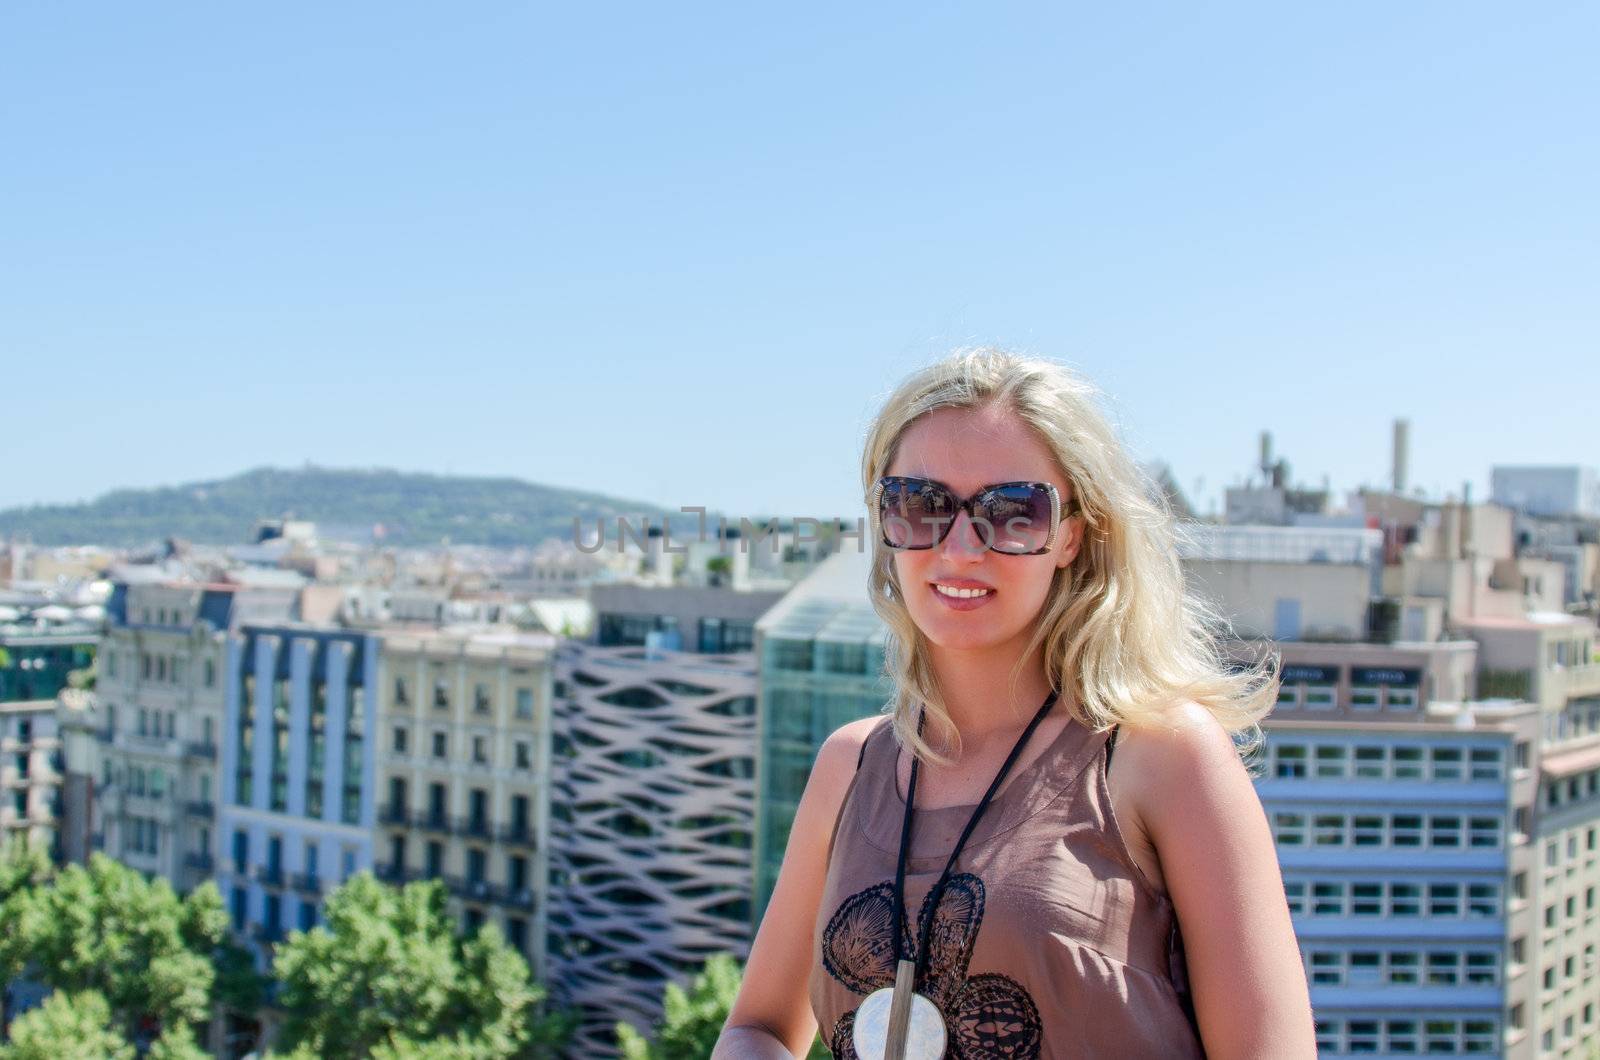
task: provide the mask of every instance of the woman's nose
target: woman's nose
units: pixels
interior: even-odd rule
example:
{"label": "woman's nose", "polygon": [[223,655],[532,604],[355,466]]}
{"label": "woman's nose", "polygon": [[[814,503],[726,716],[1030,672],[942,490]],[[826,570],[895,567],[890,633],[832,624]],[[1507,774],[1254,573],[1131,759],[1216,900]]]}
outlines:
{"label": "woman's nose", "polygon": [[966,510],[962,509],[957,512],[955,519],[943,541],[941,548],[944,555],[956,558],[981,555],[988,547],[988,540],[984,535],[985,528],[974,522]]}

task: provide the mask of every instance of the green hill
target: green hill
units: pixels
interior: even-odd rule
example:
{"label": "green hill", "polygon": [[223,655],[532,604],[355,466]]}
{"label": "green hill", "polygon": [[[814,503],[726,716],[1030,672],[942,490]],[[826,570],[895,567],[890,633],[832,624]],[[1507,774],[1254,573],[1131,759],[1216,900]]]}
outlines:
{"label": "green hill", "polygon": [[[312,520],[332,536],[366,539],[374,524],[383,524],[388,544],[427,545],[448,537],[452,543],[504,546],[533,545],[546,538],[572,539],[574,515],[582,518],[586,534],[603,519],[608,549],[616,547],[616,516],[660,518],[663,509],[600,494],[542,486],[517,479],[425,474],[382,469],[337,469],[308,466],[299,469],[257,468],[226,479],[150,489],[119,489],[86,503],[17,507],[0,511],[0,537],[19,536],[41,546],[75,544],[138,547],[177,537],[205,544],[247,543],[258,519],[284,517]],[[695,533],[695,521],[686,514],[673,518],[673,548]]]}

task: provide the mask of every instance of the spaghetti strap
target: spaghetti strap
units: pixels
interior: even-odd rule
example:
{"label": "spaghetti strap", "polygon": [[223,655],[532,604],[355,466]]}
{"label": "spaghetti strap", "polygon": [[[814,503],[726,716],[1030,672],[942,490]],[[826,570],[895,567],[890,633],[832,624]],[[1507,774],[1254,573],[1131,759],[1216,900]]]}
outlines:
{"label": "spaghetti strap", "polygon": [[1116,725],[1113,725],[1110,730],[1106,742],[1106,758],[1105,765],[1108,772],[1110,768],[1112,755],[1118,730]]}

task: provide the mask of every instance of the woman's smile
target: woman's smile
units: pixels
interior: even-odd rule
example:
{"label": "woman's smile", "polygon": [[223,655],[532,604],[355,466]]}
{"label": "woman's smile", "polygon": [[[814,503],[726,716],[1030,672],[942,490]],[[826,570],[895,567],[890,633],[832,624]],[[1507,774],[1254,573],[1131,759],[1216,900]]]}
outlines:
{"label": "woman's smile", "polygon": [[929,582],[930,591],[944,606],[957,611],[971,611],[982,607],[991,601],[996,594],[995,589],[964,579],[955,579],[948,581]]}

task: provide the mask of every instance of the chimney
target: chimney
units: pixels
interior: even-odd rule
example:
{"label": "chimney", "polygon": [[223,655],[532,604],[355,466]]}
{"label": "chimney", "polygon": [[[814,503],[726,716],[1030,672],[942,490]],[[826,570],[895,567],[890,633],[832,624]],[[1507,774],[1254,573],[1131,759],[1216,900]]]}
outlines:
{"label": "chimney", "polygon": [[1392,458],[1392,491],[1399,496],[1405,494],[1408,484],[1408,442],[1409,422],[1404,419],[1395,419],[1393,427]]}
{"label": "chimney", "polygon": [[749,588],[749,553],[738,527],[729,527],[725,535],[725,547],[731,549],[731,587],[735,590],[744,590]]}

